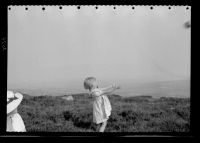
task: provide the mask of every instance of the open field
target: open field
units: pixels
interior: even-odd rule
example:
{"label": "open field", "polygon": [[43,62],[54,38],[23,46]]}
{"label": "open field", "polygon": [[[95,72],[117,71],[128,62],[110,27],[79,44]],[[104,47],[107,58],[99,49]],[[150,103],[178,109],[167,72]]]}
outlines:
{"label": "open field", "polygon": [[[112,106],[112,113],[107,126],[105,132],[186,132],[190,131],[190,98],[171,98],[169,97],[153,98],[150,96],[142,96],[126,97],[122,97],[118,95],[108,95]],[[28,132],[94,132],[96,127],[94,123],[92,123],[92,98],[88,96],[89,95],[84,93],[82,94],[76,94],[72,95],[74,99],[73,101],[69,101],[62,98],[64,96],[31,96],[24,94],[24,98],[18,109],[18,110],[24,121],[26,128]]]}

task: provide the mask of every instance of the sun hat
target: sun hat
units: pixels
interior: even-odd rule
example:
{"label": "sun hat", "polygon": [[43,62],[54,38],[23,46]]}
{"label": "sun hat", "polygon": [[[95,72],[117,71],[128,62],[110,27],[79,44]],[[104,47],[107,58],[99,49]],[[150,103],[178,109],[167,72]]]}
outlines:
{"label": "sun hat", "polygon": [[23,98],[23,95],[19,93],[15,93],[12,91],[7,91],[7,114],[8,114],[18,107],[18,106],[21,102]]}

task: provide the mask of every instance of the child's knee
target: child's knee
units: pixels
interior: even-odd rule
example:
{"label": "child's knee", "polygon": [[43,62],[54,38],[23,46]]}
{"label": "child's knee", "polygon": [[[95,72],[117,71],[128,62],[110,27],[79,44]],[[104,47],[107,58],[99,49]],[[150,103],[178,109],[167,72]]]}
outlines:
{"label": "child's knee", "polygon": [[107,124],[107,121],[106,121],[104,122],[103,123],[103,124]]}
{"label": "child's knee", "polygon": [[104,132],[105,129],[107,124],[107,121],[106,121],[102,123],[100,128],[99,131],[100,132]]}
{"label": "child's knee", "polygon": [[104,127],[107,125],[107,121],[103,122],[101,126]]}

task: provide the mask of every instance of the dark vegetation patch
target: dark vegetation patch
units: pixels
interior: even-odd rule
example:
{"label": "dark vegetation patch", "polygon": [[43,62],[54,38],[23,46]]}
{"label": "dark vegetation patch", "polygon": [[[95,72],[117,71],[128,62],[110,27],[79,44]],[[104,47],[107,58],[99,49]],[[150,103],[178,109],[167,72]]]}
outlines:
{"label": "dark vegetation patch", "polygon": [[[190,98],[167,98],[163,97],[155,100],[150,96],[144,96],[128,97],[124,98],[118,95],[108,95],[112,106],[112,113],[109,120],[105,132],[189,132],[190,126]],[[28,132],[94,132],[96,127],[97,126],[93,123],[92,110],[92,98],[87,94],[75,94],[77,95],[72,95],[74,99],[73,101],[69,101],[62,99],[62,96],[41,96],[35,97],[27,95],[24,95],[24,98],[18,109],[18,110],[24,121],[26,128]]]}

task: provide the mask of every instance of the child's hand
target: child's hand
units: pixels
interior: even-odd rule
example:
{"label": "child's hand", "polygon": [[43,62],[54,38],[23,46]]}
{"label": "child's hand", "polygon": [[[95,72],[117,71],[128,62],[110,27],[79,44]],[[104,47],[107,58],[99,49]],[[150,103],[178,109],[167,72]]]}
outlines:
{"label": "child's hand", "polygon": [[120,86],[115,84],[113,84],[112,87],[116,89],[120,89]]}
{"label": "child's hand", "polygon": [[121,88],[118,84],[118,86],[116,86],[116,89],[120,89]]}

